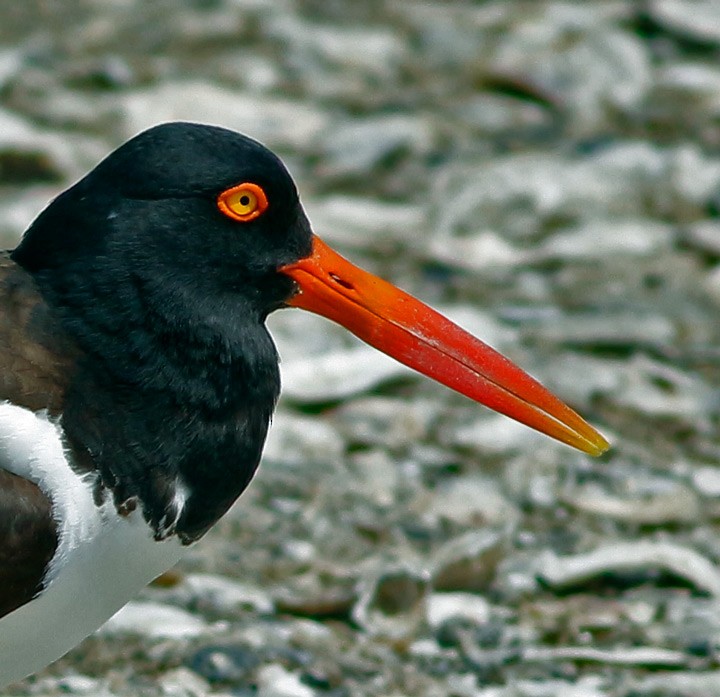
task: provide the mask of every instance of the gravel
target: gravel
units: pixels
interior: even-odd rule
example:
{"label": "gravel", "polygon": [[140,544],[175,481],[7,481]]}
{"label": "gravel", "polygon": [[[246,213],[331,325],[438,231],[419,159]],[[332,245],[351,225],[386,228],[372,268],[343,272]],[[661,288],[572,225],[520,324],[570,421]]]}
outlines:
{"label": "gravel", "polygon": [[421,297],[532,371],[611,438],[614,450],[597,462],[570,451],[405,370],[319,318],[290,310],[269,320],[281,354],[284,390],[259,475],[232,510],[178,566],[149,587],[96,634],[44,672],[6,690],[7,695],[367,697],[708,697],[720,694],[719,544],[720,376],[720,9],[714,0],[566,1],[268,0],[98,0],[5,2],[0,6],[0,235],[10,247],[44,204],[128,136],[160,120],[189,119],[221,124],[247,133],[279,151],[294,173],[316,231],[348,257]]}

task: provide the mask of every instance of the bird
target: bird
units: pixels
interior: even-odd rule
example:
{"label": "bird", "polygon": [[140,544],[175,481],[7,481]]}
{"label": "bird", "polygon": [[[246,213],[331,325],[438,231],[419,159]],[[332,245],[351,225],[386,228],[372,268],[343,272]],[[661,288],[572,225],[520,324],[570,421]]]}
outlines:
{"label": "bird", "polygon": [[103,623],[145,585],[176,563],[220,518],[248,486],[257,468],[280,388],[279,357],[264,321],[271,312],[284,308],[302,308],[343,325],[365,342],[446,386],[592,456],[608,449],[608,441],[568,406],[507,359],[418,300],[346,260],[316,236],[300,202],[297,186],[282,161],[262,144],[233,130],[197,123],[173,122],[157,125],[128,140],[54,200],[31,223],[15,249],[0,255],[0,686],[21,680],[55,661]]}

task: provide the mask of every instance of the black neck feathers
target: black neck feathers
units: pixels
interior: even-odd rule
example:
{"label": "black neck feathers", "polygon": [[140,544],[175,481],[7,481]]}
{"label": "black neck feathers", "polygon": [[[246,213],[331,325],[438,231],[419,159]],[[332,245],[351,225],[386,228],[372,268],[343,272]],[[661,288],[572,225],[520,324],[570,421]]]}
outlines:
{"label": "black neck feathers", "polygon": [[98,495],[111,495],[121,513],[139,507],[159,539],[177,533],[185,543],[197,539],[223,514],[249,483],[258,465],[280,386],[277,354],[261,313],[246,296],[207,288],[203,294],[189,293],[184,279],[157,273],[143,273],[142,267],[130,270],[99,255],[78,262],[31,272],[46,302],[58,315],[62,327],[80,349],[79,361],[64,398],[62,424],[76,459],[98,475]]}

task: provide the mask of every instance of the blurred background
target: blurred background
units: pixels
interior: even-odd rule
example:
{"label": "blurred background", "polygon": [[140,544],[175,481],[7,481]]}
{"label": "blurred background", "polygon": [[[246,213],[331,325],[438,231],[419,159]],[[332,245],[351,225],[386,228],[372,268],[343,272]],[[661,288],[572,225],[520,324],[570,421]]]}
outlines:
{"label": "blurred background", "polygon": [[720,470],[720,225],[720,4],[713,0],[581,1],[259,0],[0,0],[0,237],[10,247],[47,202],[126,138],[160,121],[183,119],[223,125],[253,136],[281,154],[295,176],[315,231],[348,257],[426,300],[527,368],[603,431],[615,447],[599,461],[575,453],[406,371],[330,324],[303,313],[280,311],[269,321],[283,358],[284,391],[259,476],[231,512],[185,560],[61,662],[7,692],[12,695],[144,695],[508,697],[708,697],[720,694]]}

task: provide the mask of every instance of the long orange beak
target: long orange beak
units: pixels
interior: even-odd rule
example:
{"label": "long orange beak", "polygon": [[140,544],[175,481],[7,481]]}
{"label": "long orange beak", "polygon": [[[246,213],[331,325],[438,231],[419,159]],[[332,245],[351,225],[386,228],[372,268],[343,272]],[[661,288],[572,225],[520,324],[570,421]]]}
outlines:
{"label": "long orange beak", "polygon": [[491,408],[573,447],[595,456],[609,449],[609,442],[574,411],[505,357],[421,302],[387,282],[358,268],[336,253],[318,238],[314,236],[311,256],[278,269],[297,283],[298,291],[286,304],[311,311],[341,324],[365,342],[425,375]]}

